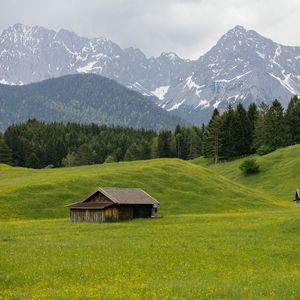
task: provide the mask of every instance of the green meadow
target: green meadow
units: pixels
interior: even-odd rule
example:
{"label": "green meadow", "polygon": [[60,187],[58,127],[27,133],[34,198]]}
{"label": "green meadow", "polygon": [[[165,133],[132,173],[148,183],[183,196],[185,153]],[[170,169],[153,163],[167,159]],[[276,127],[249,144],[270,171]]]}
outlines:
{"label": "green meadow", "polygon": [[[238,168],[243,159],[213,166],[202,158],[192,161],[184,161],[176,159],[159,159],[146,161],[128,162],[68,168],[35,170],[0,165],[0,299],[300,299],[300,293],[300,205],[291,202],[296,188],[300,187],[300,145],[278,150],[265,156],[257,157],[262,171],[257,175],[244,177]],[[62,206],[77,201],[97,186],[141,187],[160,202],[159,219],[139,219],[117,223],[84,223],[70,224],[68,217],[70,212]]]}

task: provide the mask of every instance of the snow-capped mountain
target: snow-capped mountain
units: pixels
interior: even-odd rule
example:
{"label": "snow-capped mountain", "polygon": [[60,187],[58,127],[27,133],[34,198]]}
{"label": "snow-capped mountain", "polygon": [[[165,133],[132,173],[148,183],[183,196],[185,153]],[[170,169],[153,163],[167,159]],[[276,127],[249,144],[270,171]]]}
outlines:
{"label": "snow-capped mountain", "polygon": [[269,102],[278,97],[285,105],[293,94],[300,94],[300,47],[283,46],[263,37],[254,31],[237,26],[228,32],[219,40],[215,46],[199,59],[191,61],[182,59],[174,53],[163,53],[158,57],[147,58],[139,49],[133,48],[121,49],[116,43],[104,38],[98,38],[90,39],[81,37],[67,30],[61,30],[57,32],[38,26],[32,27],[20,24],[16,24],[3,31],[0,37],[0,83],[9,84],[25,84],[67,74],[82,73],[95,73],[113,79],[126,86],[138,91],[147,96],[152,96],[158,105],[183,117],[190,122],[200,123],[208,119],[214,106],[224,110],[230,102],[234,104],[240,102],[247,104],[264,100]]}
{"label": "snow-capped mountain", "polygon": [[195,67],[193,72],[178,84],[169,88],[169,92],[165,96],[163,100],[158,103],[167,110],[175,110],[184,117],[195,122],[200,118],[207,119],[207,110],[211,111],[214,108],[225,109],[229,103],[234,104],[241,102],[247,105],[254,101],[259,103],[263,100],[270,102],[278,97],[285,106],[293,94],[300,95],[300,47],[293,47],[280,45],[266,38],[251,30],[247,30],[240,26],[236,26],[222,37],[213,48],[195,62]]}

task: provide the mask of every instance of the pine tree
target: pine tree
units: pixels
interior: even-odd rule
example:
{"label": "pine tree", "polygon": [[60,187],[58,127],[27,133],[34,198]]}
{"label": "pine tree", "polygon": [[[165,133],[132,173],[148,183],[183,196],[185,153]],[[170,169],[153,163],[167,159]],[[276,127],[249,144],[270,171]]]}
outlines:
{"label": "pine tree", "polygon": [[222,119],[222,129],[221,127],[223,141],[222,144],[221,150],[222,156],[223,158],[228,159],[237,155],[236,150],[236,135],[237,125],[236,114],[234,110],[231,105],[229,105],[225,113],[223,114]]}
{"label": "pine tree", "polygon": [[296,96],[295,96],[293,97],[292,97],[289,103],[286,113],[286,122],[289,128],[289,131],[291,135],[291,142],[294,144],[300,143],[300,98]]}
{"label": "pine tree", "polygon": [[249,105],[247,114],[249,121],[250,121],[252,130],[254,131],[255,125],[257,119],[259,114],[257,106],[255,102],[254,102]]}
{"label": "pine tree", "polygon": [[267,128],[267,115],[269,110],[269,106],[264,102],[262,102],[259,107],[259,111],[258,116],[255,122],[254,137],[253,148],[256,149],[264,145],[268,145]]}
{"label": "pine tree", "polygon": [[88,144],[82,144],[79,148],[76,154],[76,158],[75,161],[76,165],[86,165],[93,164],[95,160],[95,153]]}
{"label": "pine tree", "polygon": [[139,160],[140,158],[140,152],[138,146],[134,143],[132,144],[131,144],[129,148],[127,150],[124,157],[124,160],[127,161]]}
{"label": "pine tree", "polygon": [[169,131],[161,131],[159,134],[158,138],[158,142],[157,151],[158,157],[172,157],[173,155],[171,145],[172,137],[172,133]]}
{"label": "pine tree", "polygon": [[284,112],[284,110],[280,102],[276,99],[272,102],[272,104],[266,115],[266,145],[276,148],[280,147],[285,146],[287,145],[290,139],[290,136],[288,131],[288,127],[285,121]]}
{"label": "pine tree", "polygon": [[252,137],[252,125],[248,117],[247,111],[246,111],[241,103],[237,105],[236,114],[236,118],[235,139],[235,155],[239,156],[242,155],[249,154],[251,153]]}
{"label": "pine tree", "polygon": [[0,163],[7,164],[11,164],[12,162],[12,152],[11,150],[5,142],[3,138],[0,137]]}
{"label": "pine tree", "polygon": [[39,168],[41,167],[41,163],[39,159],[35,153],[31,153],[26,162],[26,165],[25,166],[29,168]]}
{"label": "pine tree", "polygon": [[194,126],[190,128],[189,129],[189,150],[188,159],[193,159],[200,156],[202,153],[202,145],[201,134],[201,130],[198,130],[198,128]]}
{"label": "pine tree", "polygon": [[250,104],[248,110],[247,115],[250,122],[251,133],[250,138],[250,143],[251,153],[255,152],[255,150],[253,146],[254,142],[255,130],[255,125],[257,121],[259,114],[257,106],[255,102],[254,102]]}
{"label": "pine tree", "polygon": [[204,156],[213,160],[215,164],[219,162],[220,148],[221,150],[222,144],[221,130],[222,128],[222,120],[220,116],[215,116],[209,123],[205,130],[203,140],[203,146]]}

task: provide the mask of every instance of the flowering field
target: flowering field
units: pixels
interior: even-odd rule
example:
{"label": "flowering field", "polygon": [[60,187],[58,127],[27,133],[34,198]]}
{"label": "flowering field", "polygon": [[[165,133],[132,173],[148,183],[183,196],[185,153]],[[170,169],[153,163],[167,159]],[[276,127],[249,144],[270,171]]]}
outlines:
{"label": "flowering field", "polygon": [[[33,170],[0,165],[0,299],[221,299],[300,299],[300,254],[298,250],[300,243],[300,221],[299,206],[288,201],[288,190],[280,189],[281,193],[277,193],[277,186],[271,191],[268,170],[270,166],[269,155],[259,162],[262,166],[259,183],[255,184],[254,177],[247,179],[239,177],[234,163],[209,169],[193,163],[170,159],[57,169]],[[141,187],[159,200],[161,219],[141,219],[117,223],[86,223],[70,224],[67,210],[63,208],[64,204],[76,201],[97,185],[104,186]],[[289,174],[285,172],[285,178],[290,177],[296,182],[298,173]],[[284,163],[277,172],[283,172]]]}
{"label": "flowering field", "polygon": [[300,254],[298,250],[300,243],[300,214],[288,210],[283,211],[261,213],[190,215],[174,216],[153,220],[137,220],[120,223],[92,224],[71,224],[65,219],[5,222],[0,223],[0,250],[1,254],[0,265],[0,295],[5,299],[165,299],[300,299]]}

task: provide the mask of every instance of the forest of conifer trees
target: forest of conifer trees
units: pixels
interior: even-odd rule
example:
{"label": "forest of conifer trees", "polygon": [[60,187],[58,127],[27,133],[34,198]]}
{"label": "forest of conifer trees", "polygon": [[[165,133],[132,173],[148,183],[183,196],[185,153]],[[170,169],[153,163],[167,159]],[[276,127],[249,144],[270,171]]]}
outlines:
{"label": "forest of conifer trees", "polygon": [[215,163],[251,154],[256,152],[261,155],[268,153],[280,147],[300,143],[300,98],[295,96],[291,99],[286,111],[278,100],[274,100],[270,106],[263,102],[258,107],[254,102],[246,110],[242,104],[238,104],[236,108],[229,106],[222,114],[215,108],[208,124],[199,128],[195,126],[177,126],[175,131],[164,131],[156,132],[152,130],[127,128],[93,124],[87,125],[72,123],[44,123],[33,119],[21,124],[11,125],[0,137],[0,162],[12,165],[35,168],[70,166],[137,160],[165,157],[177,157],[185,160],[203,156]]}

